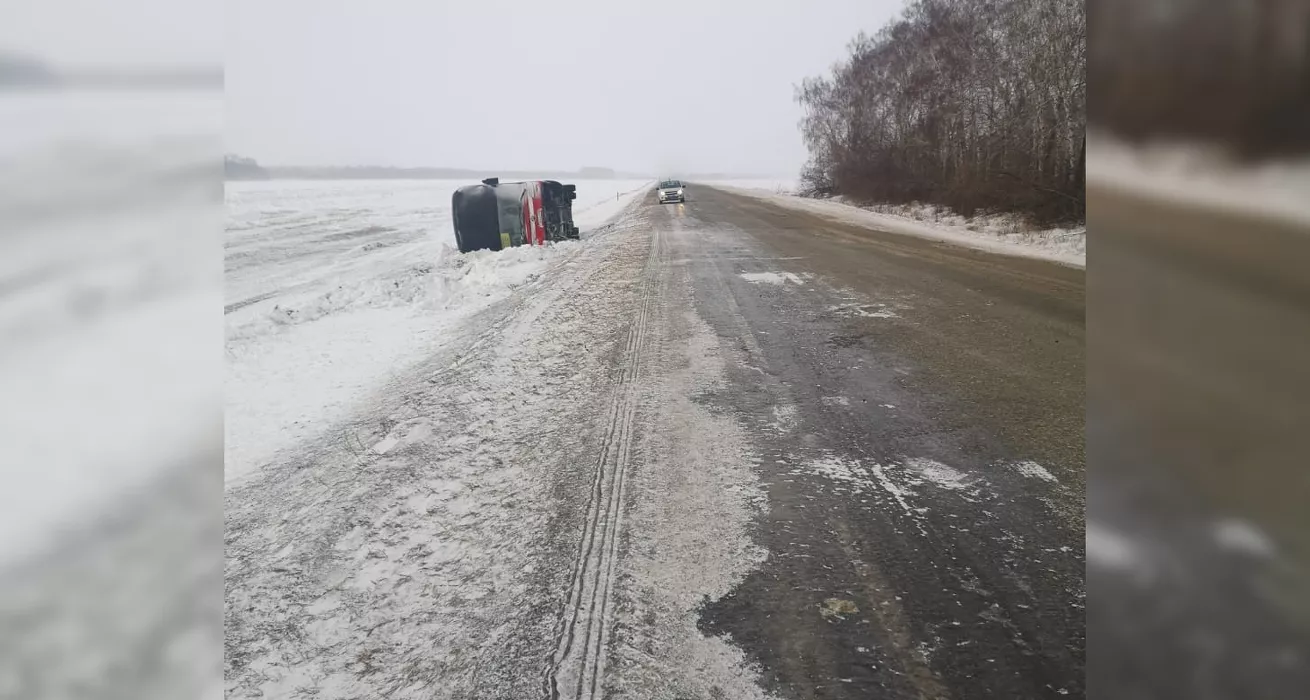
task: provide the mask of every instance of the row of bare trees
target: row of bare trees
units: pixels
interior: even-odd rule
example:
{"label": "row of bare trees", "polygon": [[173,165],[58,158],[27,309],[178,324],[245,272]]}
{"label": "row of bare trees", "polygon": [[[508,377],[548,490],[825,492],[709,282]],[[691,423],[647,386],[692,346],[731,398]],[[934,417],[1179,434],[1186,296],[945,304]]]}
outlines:
{"label": "row of bare trees", "polygon": [[804,185],[815,194],[839,194],[865,201],[887,203],[925,202],[946,206],[968,217],[984,211],[1018,212],[1044,223],[1084,219],[1086,21],[1082,0],[911,0],[903,15],[871,37],[861,33],[851,44],[848,58],[834,66],[830,75],[806,79],[795,94],[805,113],[801,126],[810,157],[802,174]]}
{"label": "row of bare trees", "polygon": [[1231,155],[1246,159],[1310,153],[1310,0],[1088,0],[1089,70],[1092,95],[1088,116],[1096,128],[1133,141],[1179,140],[1223,146]]}

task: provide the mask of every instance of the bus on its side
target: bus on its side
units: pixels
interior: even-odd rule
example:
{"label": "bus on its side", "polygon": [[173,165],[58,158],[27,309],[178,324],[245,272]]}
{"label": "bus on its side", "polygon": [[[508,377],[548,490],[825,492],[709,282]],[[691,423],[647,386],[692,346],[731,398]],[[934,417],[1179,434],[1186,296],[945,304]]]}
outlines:
{"label": "bus on its side", "polygon": [[546,243],[579,238],[579,229],[573,224],[572,203],[576,196],[576,186],[549,180],[501,183],[497,178],[489,178],[478,184],[459,188],[452,196],[452,217],[459,250],[464,253],[480,250],[498,250],[523,245],[542,245]]}

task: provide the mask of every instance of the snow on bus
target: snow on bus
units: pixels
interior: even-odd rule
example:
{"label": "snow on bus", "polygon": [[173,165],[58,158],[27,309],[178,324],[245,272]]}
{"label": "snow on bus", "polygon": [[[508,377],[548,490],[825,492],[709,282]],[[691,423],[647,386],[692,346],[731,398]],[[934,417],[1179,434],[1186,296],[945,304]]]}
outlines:
{"label": "snow on bus", "polygon": [[488,178],[480,184],[461,187],[452,196],[452,217],[459,250],[464,253],[480,250],[497,250],[524,245],[545,245],[545,243],[579,238],[579,229],[573,222],[572,202],[577,197],[575,185],[546,180],[501,183],[498,178]]}

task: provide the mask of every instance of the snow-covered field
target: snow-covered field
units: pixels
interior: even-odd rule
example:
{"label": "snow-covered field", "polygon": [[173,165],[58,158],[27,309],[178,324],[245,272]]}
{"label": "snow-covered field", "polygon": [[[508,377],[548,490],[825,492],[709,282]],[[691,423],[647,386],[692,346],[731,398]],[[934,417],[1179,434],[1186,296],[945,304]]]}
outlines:
{"label": "snow-covered field", "polygon": [[220,95],[87,95],[71,94],[0,94],[0,227],[5,242],[0,264],[0,428],[8,438],[0,442],[0,463],[5,465],[9,485],[0,491],[0,557],[42,544],[49,526],[66,526],[107,505],[106,492],[129,488],[154,475],[216,425],[217,387],[196,364],[214,338],[202,316],[219,294],[212,256],[217,250],[216,231],[205,231],[206,217],[218,223],[212,185],[218,174],[208,163],[219,147]]}
{"label": "snow-covered field", "polygon": [[0,493],[0,697],[73,697],[90,691],[100,697],[214,697],[219,691],[213,660],[220,652],[221,609],[212,584],[221,572],[220,523],[211,498],[219,470],[221,366],[215,348],[221,337],[211,315],[220,301],[221,200],[218,195],[223,107],[222,92],[0,91],[0,354],[0,469],[5,478]]}
{"label": "snow-covered field", "polygon": [[[225,414],[225,477],[229,483],[249,474],[284,449],[312,437],[365,401],[397,374],[440,344],[449,328],[535,278],[551,261],[568,255],[579,243],[458,255],[450,217],[450,195],[463,181],[263,181],[226,183],[228,222],[225,245],[225,320],[227,359]],[[646,191],[648,183],[637,181],[579,181],[574,217],[585,237]]]}
{"label": "snow-covered field", "polygon": [[799,180],[792,178],[760,178],[756,179],[707,180],[702,183],[713,187],[732,188],[766,192],[777,194],[795,194],[799,189],[800,185]]}
{"label": "snow-covered field", "polygon": [[944,241],[958,245],[1011,255],[1039,258],[1079,267],[1086,267],[1086,228],[1035,230],[1024,226],[1014,217],[1002,215],[983,216],[967,219],[931,205],[879,206],[858,206],[838,198],[818,199],[795,196],[795,184],[764,182],[735,181],[706,183],[723,189],[839,221],[899,234]]}

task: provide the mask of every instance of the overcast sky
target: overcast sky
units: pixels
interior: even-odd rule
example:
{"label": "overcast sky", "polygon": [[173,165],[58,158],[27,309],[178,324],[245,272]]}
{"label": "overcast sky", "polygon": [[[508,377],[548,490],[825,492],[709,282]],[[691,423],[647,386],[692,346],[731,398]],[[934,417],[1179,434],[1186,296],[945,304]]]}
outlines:
{"label": "overcast sky", "polygon": [[228,149],[270,164],[364,164],[522,169],[597,166],[644,171],[727,171],[794,175],[805,155],[796,124],[800,114],[793,100],[793,85],[837,61],[859,29],[874,30],[900,11],[900,0],[539,0],[510,2],[397,0],[371,2],[308,0],[228,0],[226,58]]}
{"label": "overcast sky", "polygon": [[590,165],[648,172],[725,171],[793,176],[805,158],[792,87],[804,77],[825,72],[859,30],[875,31],[900,11],[902,0],[460,0],[16,0],[7,0],[0,47],[33,51],[57,62],[225,63],[227,149],[269,164],[438,166],[519,169],[570,169]]}
{"label": "overcast sky", "polygon": [[23,52],[63,66],[109,65],[144,66],[218,66],[223,60],[223,0],[0,0],[0,50]]}

